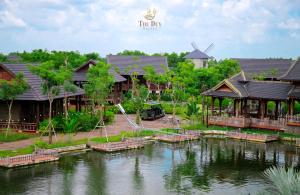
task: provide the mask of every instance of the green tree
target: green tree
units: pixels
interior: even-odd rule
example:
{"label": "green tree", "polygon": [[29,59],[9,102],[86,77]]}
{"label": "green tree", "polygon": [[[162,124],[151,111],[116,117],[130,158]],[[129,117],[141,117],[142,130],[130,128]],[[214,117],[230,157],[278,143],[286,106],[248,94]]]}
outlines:
{"label": "green tree", "polygon": [[58,67],[61,69],[63,82],[64,101],[64,112],[66,123],[68,119],[68,101],[67,94],[68,92],[75,93],[77,89],[76,85],[74,84],[72,79],[73,75],[72,66],[71,68],[66,58],[65,60],[64,64],[66,65]]}
{"label": "green tree", "polygon": [[130,67],[129,65],[126,71],[130,76],[132,85],[132,94],[131,98],[134,104],[136,111],[136,123],[139,124],[141,123],[141,119],[140,114],[144,104],[147,98],[149,93],[148,88],[147,88],[143,85],[140,84],[138,77],[139,73],[135,71],[130,71],[136,68],[136,65],[131,65]]}
{"label": "green tree", "polygon": [[141,51],[137,50],[125,50],[123,51],[118,53],[117,55],[122,55],[126,56],[130,55],[135,56],[145,56],[149,55]]}
{"label": "green tree", "polygon": [[52,122],[52,104],[54,100],[55,97],[60,94],[60,91],[64,83],[64,79],[66,78],[66,73],[65,69],[56,67],[55,62],[51,61],[47,61],[47,62],[42,63],[38,66],[29,65],[29,70],[34,74],[40,77],[42,80],[41,89],[42,87],[43,94],[47,95],[49,103],[49,111],[48,124],[47,128],[49,136],[49,144],[53,143],[52,142],[52,134],[54,130],[54,128]]}
{"label": "green tree", "polygon": [[172,102],[172,114],[173,122],[175,123],[176,118],[175,113],[176,115],[176,105],[180,102],[178,101],[182,101],[184,96],[184,84],[183,82],[184,78],[180,77],[181,76],[175,74],[174,71],[170,70],[169,69],[166,73],[166,79],[170,85],[167,86],[166,93],[168,93],[170,95]]}
{"label": "green tree", "polygon": [[149,66],[145,66],[144,69],[145,74],[144,77],[146,80],[146,84],[148,88],[148,96],[151,91],[151,84],[156,84],[157,80],[157,74],[154,67],[151,65],[147,65]]}
{"label": "green tree", "polygon": [[27,83],[24,79],[24,78],[23,74],[20,73],[16,75],[15,78],[9,81],[0,79],[0,99],[6,101],[7,101],[8,109],[8,124],[7,126],[6,137],[10,128],[11,120],[11,111],[13,103],[13,102],[17,96],[23,94],[29,87]]}
{"label": "green tree", "polygon": [[0,54],[0,62],[5,62],[7,58],[6,55],[5,55],[1,53]]}
{"label": "green tree", "polygon": [[110,70],[110,65],[103,62],[99,62],[94,66],[90,67],[87,74],[87,81],[85,85],[84,83],[84,89],[86,93],[90,99],[92,104],[93,113],[96,114],[96,109],[95,111],[96,106],[99,106],[100,121],[103,121],[105,104],[106,105],[107,104],[107,100],[112,90],[112,89],[114,82],[114,77],[111,75]]}

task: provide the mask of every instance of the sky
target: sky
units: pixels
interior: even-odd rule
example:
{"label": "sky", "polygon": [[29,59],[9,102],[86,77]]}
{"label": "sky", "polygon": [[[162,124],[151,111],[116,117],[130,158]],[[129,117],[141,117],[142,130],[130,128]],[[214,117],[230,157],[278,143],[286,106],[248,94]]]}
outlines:
{"label": "sky", "polygon": [[[295,58],[300,56],[300,0],[166,0],[50,0],[0,0],[0,52],[5,53],[17,51],[30,51],[34,49],[63,50],[75,50],[83,53],[96,52],[103,56],[110,54],[115,54],[126,49],[131,50],[139,50],[150,53],[193,51],[191,42],[195,42],[200,50],[204,50],[213,42],[215,46],[207,54],[218,59],[237,57],[258,58],[272,57]],[[160,27],[153,29],[144,29],[139,26],[139,21],[147,21],[144,17],[148,8],[157,10],[153,21],[162,23]]]}

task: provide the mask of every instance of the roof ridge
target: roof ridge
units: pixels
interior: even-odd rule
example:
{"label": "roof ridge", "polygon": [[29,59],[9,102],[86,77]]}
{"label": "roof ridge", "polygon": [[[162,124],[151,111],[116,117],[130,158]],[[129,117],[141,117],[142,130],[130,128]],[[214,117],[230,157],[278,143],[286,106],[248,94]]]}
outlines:
{"label": "roof ridge", "polygon": [[300,58],[299,58],[293,62],[290,66],[289,68],[283,75],[278,78],[281,79],[287,76],[290,72],[295,66],[299,61],[300,63]]}
{"label": "roof ridge", "polygon": [[289,84],[289,82],[285,81],[276,81],[262,80],[252,80],[249,82],[255,82],[268,83],[282,83]]}

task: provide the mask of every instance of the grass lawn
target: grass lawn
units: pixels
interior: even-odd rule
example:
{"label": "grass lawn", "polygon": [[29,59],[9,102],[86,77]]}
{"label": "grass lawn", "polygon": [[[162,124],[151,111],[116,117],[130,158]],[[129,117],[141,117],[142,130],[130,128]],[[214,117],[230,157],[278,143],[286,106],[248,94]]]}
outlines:
{"label": "grass lawn", "polygon": [[7,137],[5,132],[0,132],[0,142],[11,142],[21,140],[32,138],[38,136],[36,135],[22,133],[18,133],[12,132],[8,133]]}
{"label": "grass lawn", "polygon": [[235,128],[230,127],[214,126],[209,126],[207,127],[206,125],[202,124],[193,124],[195,125],[191,125],[183,126],[183,129],[190,130],[218,130],[229,131],[237,129]]}
{"label": "grass lawn", "polygon": [[[109,142],[117,142],[122,141],[122,137],[123,138],[140,137],[151,136],[155,134],[156,132],[149,130],[142,130],[144,131],[131,132],[125,131],[118,135],[110,136],[108,138]],[[91,141],[99,143],[106,143],[107,141],[106,137],[94,137],[96,138],[91,138]]]}

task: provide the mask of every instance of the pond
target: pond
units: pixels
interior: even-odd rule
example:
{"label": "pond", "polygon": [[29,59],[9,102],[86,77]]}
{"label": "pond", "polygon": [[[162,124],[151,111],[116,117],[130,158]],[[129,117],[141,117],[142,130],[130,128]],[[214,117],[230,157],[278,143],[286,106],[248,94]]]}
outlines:
{"label": "pond", "polygon": [[155,143],[143,149],[111,154],[106,154],[95,152],[80,153],[65,155],[58,162],[14,169],[0,169],[0,194],[52,194],[56,195],[63,194],[114,194],[118,195],[133,194],[231,194],[255,194],[269,185],[268,181],[261,175],[265,169],[273,165],[290,166],[300,169],[300,149],[288,144],[272,143],[267,144],[244,142],[227,139],[220,139],[204,138],[199,141],[177,144]]}

